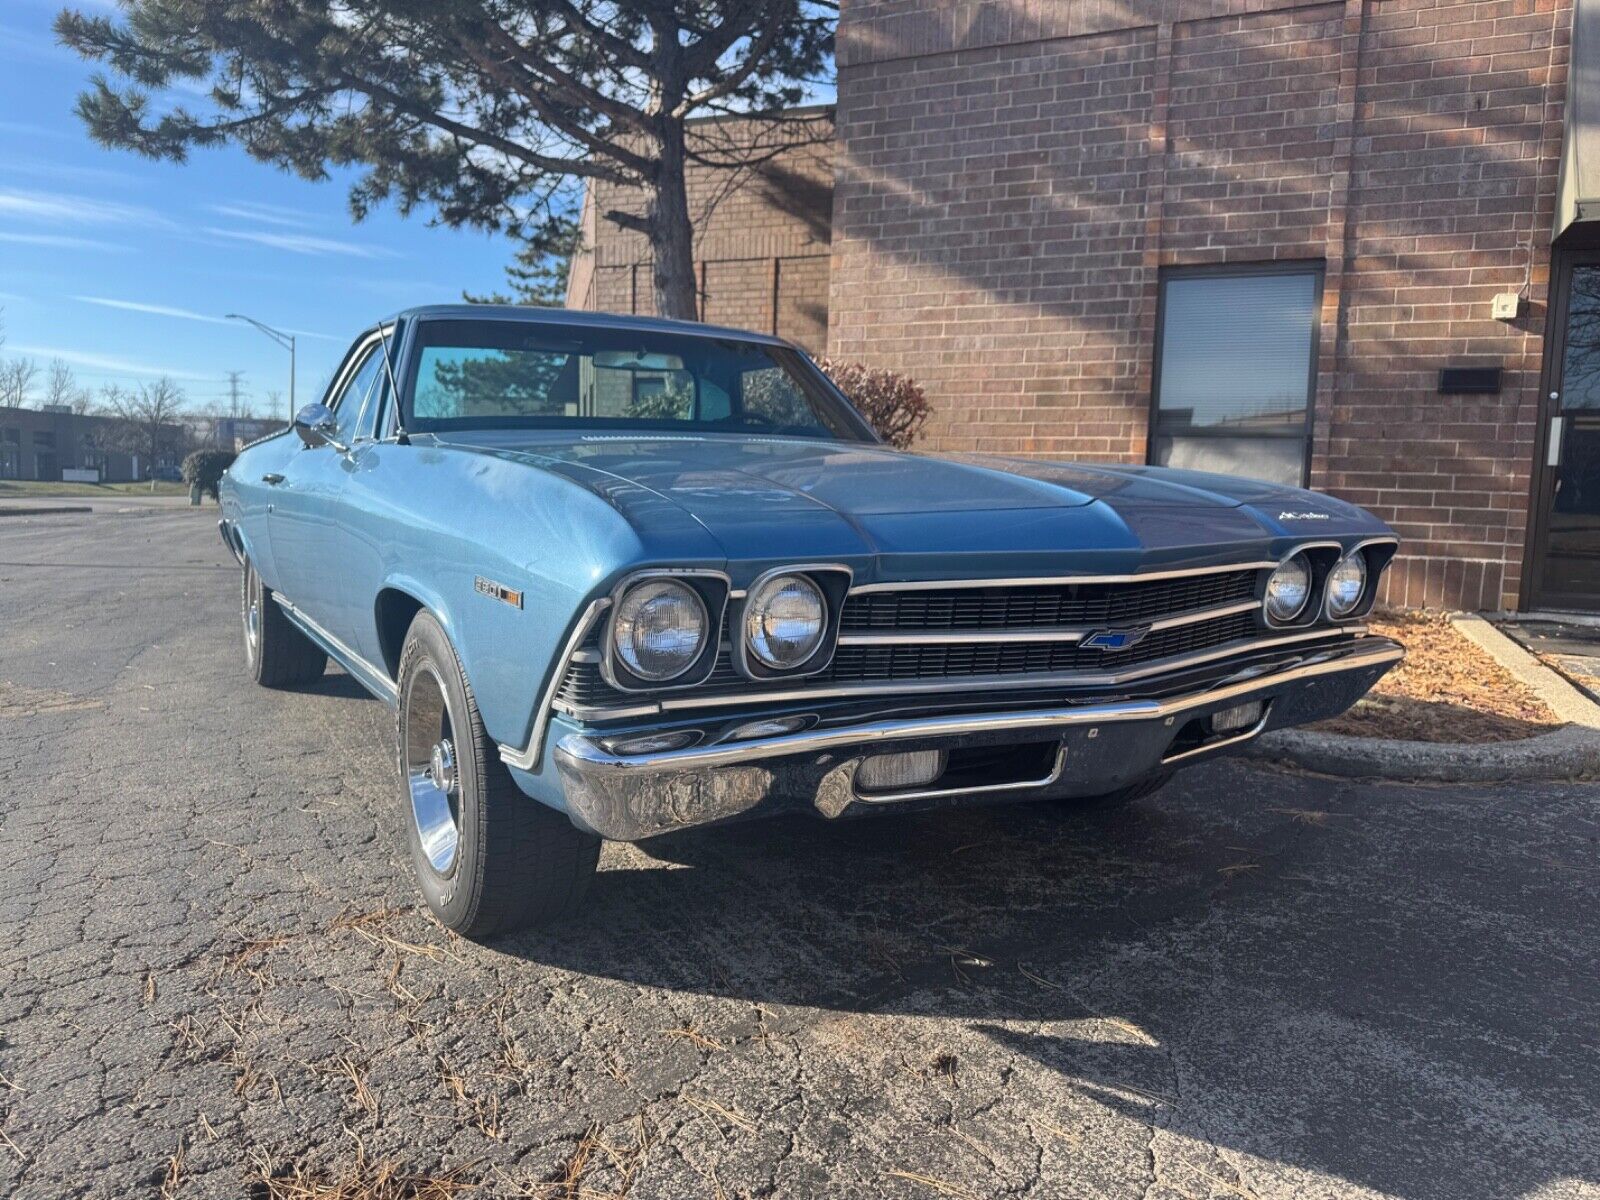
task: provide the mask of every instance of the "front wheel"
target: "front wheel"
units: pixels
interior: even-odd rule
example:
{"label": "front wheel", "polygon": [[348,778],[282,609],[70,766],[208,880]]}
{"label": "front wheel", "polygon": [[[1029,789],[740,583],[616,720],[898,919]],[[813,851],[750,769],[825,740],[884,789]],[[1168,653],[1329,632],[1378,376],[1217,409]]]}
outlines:
{"label": "front wheel", "polygon": [[398,678],[397,751],[401,801],[405,808],[414,871],[429,908],[445,926],[465,936],[478,937],[559,921],[577,909],[596,870],[600,839],[576,829],[566,817],[522,793],[499,758],[495,744],[485,734],[472,692],[449,640],[436,620],[424,611],[412,623],[403,648]]}

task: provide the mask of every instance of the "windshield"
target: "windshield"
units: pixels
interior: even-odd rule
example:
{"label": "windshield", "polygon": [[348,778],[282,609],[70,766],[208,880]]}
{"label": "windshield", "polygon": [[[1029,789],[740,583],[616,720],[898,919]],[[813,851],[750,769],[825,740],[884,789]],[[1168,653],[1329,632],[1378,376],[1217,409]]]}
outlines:
{"label": "windshield", "polygon": [[412,352],[413,380],[403,424],[408,432],[522,428],[639,429],[679,431],[754,431],[788,436],[867,441],[873,437],[859,415],[842,402],[799,354],[786,348],[730,339],[641,331],[598,330],[507,321],[453,320],[420,323]]}

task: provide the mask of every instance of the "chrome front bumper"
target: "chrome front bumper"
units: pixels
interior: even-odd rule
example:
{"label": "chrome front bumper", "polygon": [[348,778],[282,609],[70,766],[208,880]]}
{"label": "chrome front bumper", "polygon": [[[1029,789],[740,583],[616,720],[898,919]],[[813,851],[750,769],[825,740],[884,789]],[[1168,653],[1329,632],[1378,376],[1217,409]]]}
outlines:
{"label": "chrome front bumper", "polygon": [[[1167,767],[1191,762],[1233,749],[1267,729],[1305,724],[1342,713],[1404,655],[1401,646],[1381,637],[1365,637],[1314,653],[1236,671],[1207,687],[1157,699],[1111,699],[1066,705],[868,720],[826,720],[800,733],[730,742],[713,740],[679,750],[631,755],[612,753],[595,734],[571,733],[559,739],[553,754],[563,782],[568,812],[576,824],[611,840],[634,841],[686,827],[748,816],[808,809],[832,818],[873,810],[916,808],[966,802],[1094,795],[1110,791]],[[1059,741],[1054,769],[1029,781],[941,790],[937,783],[902,794],[862,796],[855,787],[855,771],[865,755],[927,749],[955,750]],[[1264,702],[1264,714],[1254,727],[1176,751],[1173,744],[1190,723],[1255,699]]]}

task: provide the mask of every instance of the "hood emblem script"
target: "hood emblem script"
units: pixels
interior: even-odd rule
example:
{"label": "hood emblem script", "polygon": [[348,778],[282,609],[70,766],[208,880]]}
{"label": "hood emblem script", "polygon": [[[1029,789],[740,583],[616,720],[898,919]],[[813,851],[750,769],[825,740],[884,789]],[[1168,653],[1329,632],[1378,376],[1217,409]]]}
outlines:
{"label": "hood emblem script", "polygon": [[1150,631],[1148,626],[1119,629],[1103,629],[1094,631],[1082,639],[1081,646],[1111,651],[1128,649],[1142,641]]}

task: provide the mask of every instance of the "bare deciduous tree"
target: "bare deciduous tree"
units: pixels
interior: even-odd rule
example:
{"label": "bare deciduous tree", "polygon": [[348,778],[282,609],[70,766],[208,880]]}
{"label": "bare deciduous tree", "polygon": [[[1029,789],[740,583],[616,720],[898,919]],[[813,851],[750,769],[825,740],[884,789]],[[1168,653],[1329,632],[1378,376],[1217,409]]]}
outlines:
{"label": "bare deciduous tree", "polygon": [[31,359],[20,356],[0,362],[0,406],[25,407],[32,395],[33,387],[38,374],[37,364]]}
{"label": "bare deciduous tree", "polygon": [[174,454],[182,449],[183,430],[179,423],[185,394],[174,381],[164,376],[151,383],[142,384],[133,392],[109,384],[102,392],[102,399],[108,413],[117,419],[120,448],[139,457],[142,467],[153,467],[159,460],[164,449]]}
{"label": "bare deciduous tree", "polygon": [[47,368],[44,386],[44,404],[63,407],[80,415],[89,412],[92,407],[92,395],[86,388],[80,387],[69,365],[60,358],[54,358]]}

